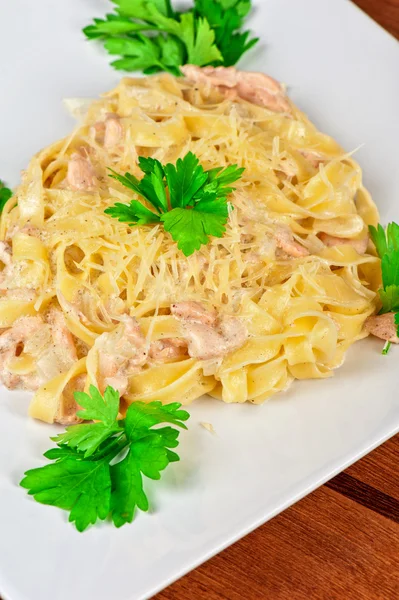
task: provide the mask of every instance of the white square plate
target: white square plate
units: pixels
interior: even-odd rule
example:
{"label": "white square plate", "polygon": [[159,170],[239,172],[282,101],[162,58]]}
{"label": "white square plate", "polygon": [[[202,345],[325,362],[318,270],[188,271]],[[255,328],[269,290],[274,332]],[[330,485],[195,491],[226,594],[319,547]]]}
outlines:
{"label": "white square plate", "polygon": [[[132,600],[145,599],[299,499],[399,430],[398,351],[395,347],[387,357],[381,357],[381,342],[369,339],[358,344],[332,380],[297,382],[288,392],[259,407],[251,405],[231,406],[207,399],[193,404],[189,432],[181,434],[180,463],[171,466],[157,485],[147,484],[153,512],[139,515],[133,525],[117,530],[105,522],[80,535],[67,521],[66,513],[36,503],[17,485],[25,469],[41,465],[41,453],[47,449],[54,429],[26,418],[27,396],[1,390],[0,407],[0,592],[5,600]],[[397,159],[399,83],[397,73],[399,54],[396,41],[345,0],[258,0],[249,26],[262,38],[262,45],[242,62],[242,68],[266,71],[288,84],[292,99],[307,112],[318,127],[336,137],[348,150],[364,145],[356,155],[365,171],[365,180],[379,206],[383,223],[398,216],[395,206],[399,193],[399,171]],[[115,85],[119,76],[107,65],[107,57],[93,43],[85,43],[81,30],[95,15],[102,16],[111,7],[107,1],[71,0],[56,3],[52,0],[15,0],[1,4],[1,18],[0,175],[14,185],[32,153],[71,130],[72,120],[65,114],[61,101],[65,97],[93,97]],[[211,422],[217,432],[214,436],[199,425],[201,421]]]}

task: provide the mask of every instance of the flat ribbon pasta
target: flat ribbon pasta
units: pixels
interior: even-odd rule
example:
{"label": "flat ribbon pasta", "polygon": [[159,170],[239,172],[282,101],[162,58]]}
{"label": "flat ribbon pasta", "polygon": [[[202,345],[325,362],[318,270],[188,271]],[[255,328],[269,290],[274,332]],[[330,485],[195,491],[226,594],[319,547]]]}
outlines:
{"label": "flat ribbon pasta", "polygon": [[[97,101],[80,105],[78,125],[70,135],[34,156],[14,197],[5,205],[0,226],[0,326],[7,334],[24,319],[40,315],[46,336],[60,334],[54,327],[54,310],[61,314],[74,365],[46,382],[39,378],[40,347],[30,353],[28,342],[12,356],[0,351],[3,368],[18,380],[37,377],[40,384],[30,407],[30,415],[48,422],[73,420],[73,386],[86,390],[91,382],[101,388],[103,382],[101,344],[120,352],[115,381],[124,380],[121,414],[133,400],[189,403],[206,393],[227,403],[248,401],[257,404],[286,389],[294,379],[327,378],[342,364],[348,347],[365,336],[364,321],[377,309],[376,291],[380,284],[380,264],[368,239],[368,225],[378,223],[378,211],[363,184],[360,165],[330,137],[321,132],[289,101],[282,113],[227,94],[224,90],[164,74],[152,77],[127,78]],[[128,204],[135,193],[108,176],[109,168],[141,177],[137,156],[152,157],[165,164],[183,157],[191,150],[206,170],[236,164],[246,169],[228,199],[232,206],[224,237],[214,239],[187,258],[160,224],[132,227],[108,216],[104,211],[117,202]],[[130,347],[124,346],[123,327],[130,328]],[[209,346],[219,344],[219,353]]]}

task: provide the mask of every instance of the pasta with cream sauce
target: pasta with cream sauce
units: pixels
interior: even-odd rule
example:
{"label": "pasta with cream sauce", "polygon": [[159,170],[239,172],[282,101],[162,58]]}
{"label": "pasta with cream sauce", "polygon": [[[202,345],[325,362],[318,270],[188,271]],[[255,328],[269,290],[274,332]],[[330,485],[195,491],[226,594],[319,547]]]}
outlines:
{"label": "pasta with cream sauce", "polygon": [[[291,102],[280,85],[264,75],[186,66],[184,79],[165,75],[123,79],[117,88],[88,105],[76,105],[79,123],[71,135],[40,152],[32,159],[14,196],[8,202],[1,217],[0,242],[0,378],[5,385],[35,391],[29,414],[46,422],[77,423],[73,391],[94,384],[102,391],[109,384],[121,392],[121,414],[134,399],[190,402],[206,393],[223,401],[260,403],[290,385],[294,379],[327,378],[342,364],[348,347],[365,336],[364,322],[376,310],[376,292],[380,279],[379,261],[369,243],[367,226],[378,222],[378,212],[363,184],[360,166],[333,139],[319,132]],[[103,213],[116,202],[129,203],[133,194],[108,175],[108,168],[141,176],[137,156],[151,156],[167,164],[190,152],[196,153],[205,169],[234,164],[246,168],[229,200],[232,206],[225,234],[186,258],[161,225],[128,226]]]}

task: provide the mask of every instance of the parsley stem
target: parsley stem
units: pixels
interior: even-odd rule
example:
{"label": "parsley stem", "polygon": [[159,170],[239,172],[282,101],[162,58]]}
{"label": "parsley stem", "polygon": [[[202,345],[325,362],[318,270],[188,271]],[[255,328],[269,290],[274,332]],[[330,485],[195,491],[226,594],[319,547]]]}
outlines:
{"label": "parsley stem", "polygon": [[388,354],[391,347],[391,342],[387,341],[383,348],[382,353],[384,356]]}
{"label": "parsley stem", "polygon": [[114,458],[129,445],[128,441],[126,439],[124,432],[122,432],[118,438],[112,438],[109,444],[105,446],[102,450],[95,455],[95,460],[100,460],[105,458],[110,461]]}

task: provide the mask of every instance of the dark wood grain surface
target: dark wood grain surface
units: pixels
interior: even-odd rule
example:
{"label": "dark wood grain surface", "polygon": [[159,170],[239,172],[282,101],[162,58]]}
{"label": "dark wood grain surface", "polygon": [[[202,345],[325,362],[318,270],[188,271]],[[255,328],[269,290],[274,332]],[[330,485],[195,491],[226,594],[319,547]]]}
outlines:
{"label": "dark wood grain surface", "polygon": [[[398,435],[304,499],[183,578],[156,596],[155,600],[399,600],[399,436]],[[356,4],[392,34],[399,38],[399,0],[356,0]]]}
{"label": "dark wood grain surface", "polygon": [[398,479],[399,435],[385,444],[313,493],[157,595],[154,600],[396,600],[399,596],[399,484]]}
{"label": "dark wood grain surface", "polygon": [[353,0],[359,7],[388,31],[397,38],[399,38],[399,0]]}

